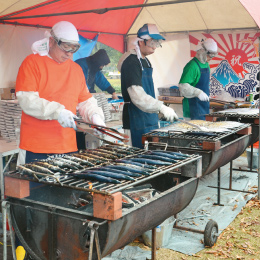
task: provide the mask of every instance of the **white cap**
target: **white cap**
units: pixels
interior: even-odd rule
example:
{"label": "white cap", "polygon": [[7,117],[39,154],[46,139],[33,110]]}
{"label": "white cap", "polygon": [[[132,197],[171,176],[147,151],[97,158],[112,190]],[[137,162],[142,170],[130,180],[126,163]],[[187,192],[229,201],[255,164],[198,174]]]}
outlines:
{"label": "white cap", "polygon": [[161,35],[160,34],[158,30],[156,25],[154,24],[145,24],[138,30],[137,35],[138,37],[142,39],[149,39],[151,38],[157,40],[165,40],[165,38]]}
{"label": "white cap", "polygon": [[76,28],[72,23],[65,21],[61,21],[57,23],[52,27],[52,31],[54,35],[54,36],[63,42],[68,42],[73,44],[77,44],[79,41],[79,37],[78,32]]}
{"label": "white cap", "polygon": [[211,38],[208,38],[202,42],[202,47],[203,45],[205,49],[210,52],[215,53],[218,51],[217,43]]}

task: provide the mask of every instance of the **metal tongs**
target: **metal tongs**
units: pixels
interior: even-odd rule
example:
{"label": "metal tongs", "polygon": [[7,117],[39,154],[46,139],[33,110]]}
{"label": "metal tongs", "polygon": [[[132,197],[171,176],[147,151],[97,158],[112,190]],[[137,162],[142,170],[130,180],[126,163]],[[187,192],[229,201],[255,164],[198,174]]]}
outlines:
{"label": "metal tongs", "polygon": [[191,123],[188,121],[183,120],[181,119],[177,119],[177,121],[179,121],[183,123],[191,126],[198,129],[198,130],[202,131],[206,131],[209,130],[205,127],[201,126]]}
{"label": "metal tongs", "polygon": [[102,126],[84,122],[84,121],[80,119],[79,119],[74,120],[78,123],[77,128],[79,131],[83,132],[88,133],[105,142],[112,143],[107,140],[100,137],[100,136],[88,131],[88,129],[84,129],[78,126],[80,124],[88,125],[91,128],[95,129],[101,133],[107,135],[124,143],[127,143],[129,140],[129,136],[118,131],[112,128]]}
{"label": "metal tongs", "polygon": [[236,107],[236,103],[235,102],[231,102],[230,100],[230,102],[216,99],[214,98],[210,98],[210,102],[214,102],[220,104],[224,105],[223,106],[228,108],[229,107],[235,108]]}

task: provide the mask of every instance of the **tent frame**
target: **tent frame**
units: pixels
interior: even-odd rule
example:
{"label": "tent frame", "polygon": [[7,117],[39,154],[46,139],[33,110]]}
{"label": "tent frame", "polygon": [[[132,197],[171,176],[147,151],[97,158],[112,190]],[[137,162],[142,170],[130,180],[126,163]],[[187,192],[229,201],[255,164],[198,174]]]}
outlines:
{"label": "tent frame", "polygon": [[[140,8],[153,6],[166,5],[176,4],[183,3],[192,2],[205,1],[203,0],[175,0],[177,1],[171,0],[173,1],[159,2],[146,4],[133,5],[114,7],[108,8],[104,8],[88,10],[79,11],[71,12],[58,13],[50,14],[46,14],[30,16],[26,16],[14,17],[12,17],[18,13],[15,13],[11,14],[8,16],[4,16],[0,18],[0,22],[2,20],[10,20],[17,19],[15,20],[22,19],[39,18],[57,16],[69,15],[82,14],[90,13],[103,14],[109,11],[112,11],[126,9]],[[27,9],[22,12],[24,12],[28,11],[28,9]],[[37,6],[33,9],[35,9],[39,6]],[[43,5],[42,5],[38,7],[45,6]],[[54,1],[55,2],[58,0]]]}

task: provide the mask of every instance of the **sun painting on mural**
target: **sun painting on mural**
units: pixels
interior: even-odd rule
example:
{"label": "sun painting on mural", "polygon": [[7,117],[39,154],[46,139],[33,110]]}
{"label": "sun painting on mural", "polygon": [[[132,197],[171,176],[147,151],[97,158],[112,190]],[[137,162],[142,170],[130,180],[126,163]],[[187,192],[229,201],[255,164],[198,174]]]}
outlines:
{"label": "sun painting on mural", "polygon": [[260,33],[245,33],[203,34],[194,33],[189,36],[191,48],[191,57],[195,56],[198,44],[201,39],[212,38],[218,43],[218,55],[210,61],[211,74],[210,83],[210,93],[211,97],[214,97],[225,94],[227,91],[233,98],[244,98],[248,93],[256,91],[256,88],[259,83],[256,78],[259,71],[259,55],[258,51],[259,45],[258,37],[260,36]]}

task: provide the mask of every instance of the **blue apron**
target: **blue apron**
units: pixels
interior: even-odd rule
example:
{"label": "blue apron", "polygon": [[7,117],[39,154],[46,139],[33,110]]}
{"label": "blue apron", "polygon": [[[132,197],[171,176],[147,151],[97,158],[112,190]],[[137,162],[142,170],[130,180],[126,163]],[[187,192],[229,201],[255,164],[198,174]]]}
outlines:
{"label": "blue apron", "polygon": [[[209,102],[205,101],[200,101],[199,98],[195,97],[196,98],[192,98],[188,99],[189,103],[190,115],[190,117],[193,121],[194,119],[199,120],[205,120],[205,115],[208,114],[209,114],[209,109],[210,105]],[[210,72],[209,68],[201,68],[197,60],[195,59],[194,58],[195,61],[198,65],[199,66],[201,75],[199,81],[195,87],[203,91],[209,96],[209,90],[210,76]]]}
{"label": "blue apron", "polygon": [[[130,122],[130,127],[132,142],[132,146],[140,148],[143,148],[142,141],[142,135],[151,131],[158,128],[158,121],[159,121],[157,113],[148,113],[144,112],[138,108],[131,102],[130,103],[128,107],[128,110]],[[146,93],[154,98],[155,98],[154,86],[152,76],[153,70],[150,66],[150,68],[142,68],[142,84],[143,88]]]}

